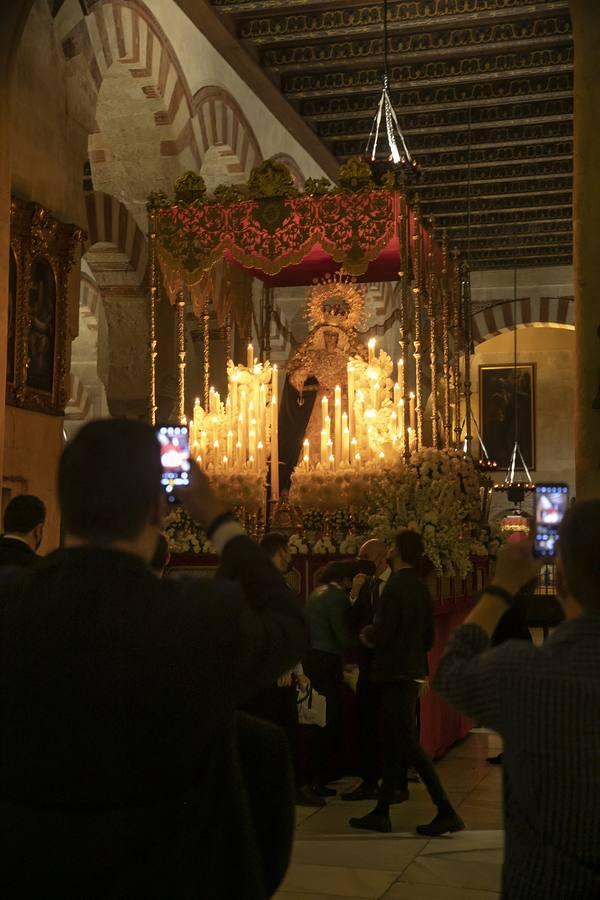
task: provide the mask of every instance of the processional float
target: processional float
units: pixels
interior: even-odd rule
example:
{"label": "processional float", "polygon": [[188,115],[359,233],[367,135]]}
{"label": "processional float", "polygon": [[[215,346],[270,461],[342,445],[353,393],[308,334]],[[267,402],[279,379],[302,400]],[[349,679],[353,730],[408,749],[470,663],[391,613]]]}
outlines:
{"label": "processional float", "polygon": [[[149,404],[151,421],[156,418],[157,312],[162,283],[177,320],[178,418],[189,420],[193,454],[228,501],[265,520],[269,497],[273,511],[280,502],[279,393],[277,370],[269,362],[273,293],[275,287],[311,286],[308,315],[311,331],[349,333],[363,323],[364,283],[396,281],[398,288],[391,318],[398,327],[399,342],[396,360],[376,348],[372,338],[363,349],[348,345],[342,378],[319,395],[293,468],[291,500],[303,509],[329,495],[331,505],[341,501],[333,492],[311,490],[311,484],[350,484],[355,507],[380,474],[410,469],[424,449],[461,456],[461,414],[470,406],[468,324],[470,313],[457,253],[450,254],[446,233],[438,244],[431,223],[422,222],[418,197],[411,204],[406,191],[388,172],[376,183],[372,168],[365,160],[354,159],[340,167],[337,185],[309,178],[299,193],[286,166],[269,161],[254,169],[246,186],[221,186],[209,197],[202,177],[189,172],[176,181],[174,201],[153,193],[148,202],[150,255]],[[258,353],[251,344],[245,345],[244,361],[233,359],[232,332],[234,317],[238,333],[244,331],[244,312],[216,291],[224,272],[263,282]],[[192,409],[185,410],[187,364],[185,314],[187,299],[202,326],[203,388]],[[224,400],[211,387],[209,348],[209,307],[216,305],[227,335],[228,392]],[[303,396],[302,370],[307,354],[289,362],[288,381]]]}

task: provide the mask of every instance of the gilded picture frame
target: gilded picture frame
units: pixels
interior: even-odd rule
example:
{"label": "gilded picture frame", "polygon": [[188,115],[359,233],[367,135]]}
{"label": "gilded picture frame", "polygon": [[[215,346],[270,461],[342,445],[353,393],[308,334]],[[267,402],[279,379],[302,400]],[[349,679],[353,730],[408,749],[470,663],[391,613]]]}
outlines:
{"label": "gilded picture frame", "polygon": [[[536,470],[536,425],[535,408],[536,368],[535,363],[519,363],[516,368],[517,386],[517,395],[515,403],[515,368],[513,363],[498,365],[480,365],[479,370],[479,420],[482,440],[490,458],[496,462],[499,470],[507,470],[510,466],[516,433],[521,452],[529,469]],[[515,412],[516,410],[518,427],[515,433]]]}
{"label": "gilded picture frame", "polygon": [[56,415],[63,415],[68,398],[68,295],[69,275],[74,263],[78,263],[85,234],[79,227],[62,223],[41,205],[12,198],[11,205],[10,267],[9,275],[12,311],[9,325],[6,398],[7,404]]}

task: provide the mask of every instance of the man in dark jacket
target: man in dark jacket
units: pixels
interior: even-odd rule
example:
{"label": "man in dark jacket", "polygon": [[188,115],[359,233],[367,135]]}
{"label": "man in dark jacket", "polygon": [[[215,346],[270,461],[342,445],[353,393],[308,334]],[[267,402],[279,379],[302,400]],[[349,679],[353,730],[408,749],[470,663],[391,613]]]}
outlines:
{"label": "man in dark jacket", "polygon": [[23,494],[15,497],[10,500],[5,510],[3,520],[4,533],[0,540],[0,567],[27,568],[34,566],[39,560],[37,553],[42,541],[46,512],[44,503],[36,496]]}
{"label": "man in dark jacket", "polygon": [[[357,654],[359,673],[356,690],[360,754],[360,773],[362,780],[357,787],[341,795],[344,801],[360,801],[378,798],[378,782],[381,775],[381,754],[380,731],[381,697],[380,686],[374,683],[372,676],[373,648],[359,643]],[[371,564],[373,575],[359,574],[354,579],[350,595],[352,626],[357,639],[362,631],[373,623],[373,618],[386,584],[392,573],[388,562],[386,545],[380,540],[374,538],[364,542],[359,551],[359,559]]]}
{"label": "man in dark jacket", "polygon": [[[278,878],[262,856],[265,840],[243,773],[253,769],[245,742],[240,755],[235,708],[240,698],[271,683],[303,654],[307,637],[303,616],[280,574],[215,497],[204,475],[194,466],[190,488],[180,493],[189,515],[205,528],[222,559],[222,570],[229,580],[159,580],[149,568],[162,522],[160,454],[152,429],[139,423],[113,420],[88,423],[64,451],[59,470],[59,496],[65,533],[65,548],[45,558],[32,572],[2,583],[0,678],[1,741],[0,774],[0,839],[4,899],[59,896],[65,900],[131,900],[264,898],[274,891],[287,863],[293,828],[292,786],[281,804],[288,813],[277,860]],[[281,752],[275,752],[273,774],[275,792],[285,781]]]}
{"label": "man in dark jacket", "polygon": [[416,705],[420,684],[428,674],[427,654],[434,644],[433,602],[424,578],[433,566],[424,556],[421,536],[411,531],[402,531],[397,536],[393,563],[394,572],[386,584],[371,625],[364,629],[361,636],[363,642],[374,649],[371,678],[381,688],[383,764],[383,780],[377,805],[369,815],[349,820],[353,827],[383,832],[392,831],[389,813],[390,803],[409,799],[407,777],[409,765],[415,767],[439,812],[430,824],[416,826],[418,833],[432,837],[461,830],[466,827],[453,808],[431,761],[421,746],[416,727]]}

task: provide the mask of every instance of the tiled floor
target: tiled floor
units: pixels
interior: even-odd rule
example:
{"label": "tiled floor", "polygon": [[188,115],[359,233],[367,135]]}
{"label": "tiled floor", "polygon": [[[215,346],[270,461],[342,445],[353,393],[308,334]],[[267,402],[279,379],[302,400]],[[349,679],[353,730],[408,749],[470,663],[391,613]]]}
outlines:
{"label": "tiled floor", "polygon": [[[361,900],[498,900],[503,840],[501,813],[501,770],[485,763],[485,757],[500,752],[500,739],[492,734],[479,733],[471,735],[438,764],[439,774],[451,798],[467,825],[467,831],[452,836],[428,840],[413,833],[415,825],[430,821],[435,811],[422,785],[412,785],[410,802],[392,807],[393,834],[381,836],[357,831],[349,827],[347,818],[370,811],[373,802],[347,803],[333,797],[324,809],[297,808],[297,830],[292,864],[276,900],[334,900],[339,897]],[[348,780],[335,785],[340,793],[356,782]]]}

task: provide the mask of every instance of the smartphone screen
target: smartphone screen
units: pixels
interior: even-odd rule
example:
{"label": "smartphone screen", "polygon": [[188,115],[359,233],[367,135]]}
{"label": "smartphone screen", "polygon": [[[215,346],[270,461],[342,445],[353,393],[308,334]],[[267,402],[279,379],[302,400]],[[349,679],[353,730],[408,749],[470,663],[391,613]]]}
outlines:
{"label": "smartphone screen", "polygon": [[162,469],[161,482],[166,492],[169,502],[174,502],[175,498],[173,492],[174,486],[185,486],[189,484],[190,461],[189,456],[189,438],[187,426],[179,426],[167,425],[157,427],[156,434],[160,444]]}
{"label": "smartphone screen", "polygon": [[559,535],[559,528],[568,506],[568,486],[564,484],[543,483],[536,486],[536,525],[534,545],[534,554],[539,557],[554,557],[556,553],[556,545]]}

